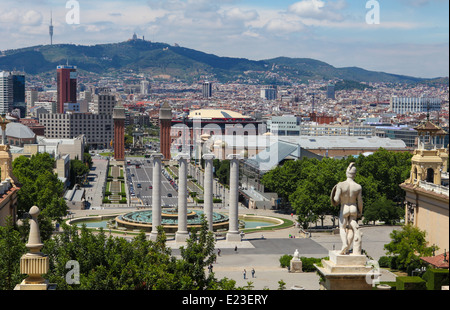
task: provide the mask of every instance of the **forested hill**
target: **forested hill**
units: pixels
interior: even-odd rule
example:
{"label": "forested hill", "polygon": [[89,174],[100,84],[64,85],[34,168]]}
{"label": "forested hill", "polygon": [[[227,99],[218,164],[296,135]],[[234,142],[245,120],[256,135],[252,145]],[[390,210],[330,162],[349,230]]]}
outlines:
{"label": "forested hill", "polygon": [[133,70],[139,72],[145,72],[153,76],[162,75],[183,80],[194,79],[207,75],[223,82],[240,80],[244,81],[257,80],[262,83],[299,82],[314,79],[323,79],[328,80],[337,78],[350,81],[361,82],[371,82],[416,83],[424,81],[424,79],[379,72],[370,71],[355,67],[343,68],[337,68],[317,60],[305,58],[293,58],[281,57],[272,59],[257,61],[241,58],[221,57],[192,49],[161,43],[157,43],[138,39],[118,43],[94,45],[90,46],[68,44],[44,45],[12,50],[2,51],[0,55],[0,70],[19,70],[33,75],[53,71],[59,65],[68,63],[77,66],[79,70],[100,74],[114,70]]}

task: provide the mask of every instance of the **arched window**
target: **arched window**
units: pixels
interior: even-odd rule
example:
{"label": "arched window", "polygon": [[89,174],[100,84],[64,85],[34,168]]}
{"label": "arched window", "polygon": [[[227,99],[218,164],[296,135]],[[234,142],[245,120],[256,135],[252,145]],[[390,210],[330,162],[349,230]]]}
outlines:
{"label": "arched window", "polygon": [[426,182],[433,183],[434,183],[434,170],[431,168],[429,168],[427,169]]}
{"label": "arched window", "polygon": [[413,172],[413,180],[417,180],[418,175],[416,174],[418,174],[417,167],[414,167]]}

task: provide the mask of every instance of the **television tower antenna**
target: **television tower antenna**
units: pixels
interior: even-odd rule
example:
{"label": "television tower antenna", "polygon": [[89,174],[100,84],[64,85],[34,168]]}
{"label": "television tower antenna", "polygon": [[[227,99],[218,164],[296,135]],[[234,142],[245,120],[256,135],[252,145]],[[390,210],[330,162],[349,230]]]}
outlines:
{"label": "television tower antenna", "polygon": [[49,29],[49,32],[51,44],[52,46],[53,31],[53,27],[54,29],[52,22],[52,10],[51,13],[51,17]]}

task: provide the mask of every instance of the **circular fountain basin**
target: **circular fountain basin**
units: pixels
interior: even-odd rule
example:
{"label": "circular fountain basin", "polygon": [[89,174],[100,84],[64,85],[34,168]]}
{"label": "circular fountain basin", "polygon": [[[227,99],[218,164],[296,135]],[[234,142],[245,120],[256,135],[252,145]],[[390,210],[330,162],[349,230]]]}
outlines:
{"label": "circular fountain basin", "polygon": [[[115,219],[118,227],[123,227],[129,230],[143,230],[147,232],[152,232],[152,210],[144,210],[142,211],[136,211],[117,216]],[[178,211],[175,209],[163,209],[161,213],[161,223],[166,233],[174,233],[178,231]],[[204,212],[196,210],[188,210],[187,215],[187,225],[188,229],[197,228],[201,228],[201,219]],[[213,231],[228,230],[229,224],[229,220],[228,216],[213,212]]]}

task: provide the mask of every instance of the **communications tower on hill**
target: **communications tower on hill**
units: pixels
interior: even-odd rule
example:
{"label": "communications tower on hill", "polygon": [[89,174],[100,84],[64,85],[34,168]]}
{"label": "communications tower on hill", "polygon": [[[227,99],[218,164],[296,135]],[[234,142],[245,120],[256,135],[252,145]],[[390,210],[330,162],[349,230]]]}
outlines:
{"label": "communications tower on hill", "polygon": [[52,46],[53,31],[53,27],[54,29],[52,22],[52,11],[51,14],[51,18],[49,28],[49,32],[51,44]]}

